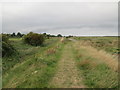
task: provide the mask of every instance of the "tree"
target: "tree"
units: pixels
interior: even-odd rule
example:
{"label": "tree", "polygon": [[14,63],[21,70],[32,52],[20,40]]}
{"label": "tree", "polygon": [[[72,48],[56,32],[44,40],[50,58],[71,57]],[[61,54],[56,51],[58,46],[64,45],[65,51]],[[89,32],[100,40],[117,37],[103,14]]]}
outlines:
{"label": "tree", "polygon": [[62,37],[62,35],[60,34],[58,34],[57,37]]}
{"label": "tree", "polygon": [[19,31],[17,34],[17,37],[22,37],[23,36]]}
{"label": "tree", "polygon": [[45,36],[48,34],[44,33],[42,34]]}
{"label": "tree", "polygon": [[50,34],[49,34],[46,35],[48,40],[50,38]]}
{"label": "tree", "polygon": [[47,38],[48,38],[46,33],[43,33],[44,37]]}
{"label": "tree", "polygon": [[70,35],[65,38],[67,38],[74,37]]}
{"label": "tree", "polygon": [[17,36],[16,35],[14,32],[10,35],[13,37]]}

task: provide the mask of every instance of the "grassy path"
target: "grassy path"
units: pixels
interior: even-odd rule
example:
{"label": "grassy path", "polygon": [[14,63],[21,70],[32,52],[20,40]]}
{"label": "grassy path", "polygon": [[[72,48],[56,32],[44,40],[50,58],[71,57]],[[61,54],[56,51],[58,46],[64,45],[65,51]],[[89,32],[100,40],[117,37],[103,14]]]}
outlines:
{"label": "grassy path", "polygon": [[[21,47],[19,46],[15,46],[18,47],[18,50],[25,51],[27,51],[23,53],[25,57],[20,59],[23,60],[19,63],[15,64],[15,66],[9,69],[8,72],[3,75],[3,87],[6,88],[46,88],[44,87],[53,88],[89,88],[117,88],[118,86],[118,71],[117,73],[118,64],[117,60],[110,55],[108,54],[104,51],[100,51],[88,45],[84,45],[84,43],[78,41],[73,39],[68,39],[60,38],[62,39],[50,40],[46,41],[46,45],[43,47],[32,47],[32,49],[30,49],[31,45],[30,47],[26,46],[22,47],[24,44],[21,43]],[[23,49],[28,48],[25,50]],[[20,45],[20,40],[19,43]]]}
{"label": "grassy path", "polygon": [[62,48],[64,45],[57,40],[57,43],[56,41],[52,43],[50,42],[49,46],[45,47],[38,47],[38,49],[36,53],[28,55],[29,56],[25,57],[23,61],[19,63],[18,63],[13,67],[10,69],[8,70],[10,71],[4,74],[2,84],[3,82],[3,88],[38,88],[47,87],[48,85],[48,83],[52,76],[54,75],[57,63],[59,59],[59,58],[61,55]]}
{"label": "grassy path", "polygon": [[59,87],[66,88],[82,88],[86,87],[82,84],[82,78],[80,78],[80,76],[78,72],[78,70],[76,66],[75,60],[74,59],[74,55],[72,49],[73,48],[71,44],[66,44],[63,51],[61,58],[61,59],[58,63],[58,70],[56,74],[53,78],[51,82],[50,83],[51,86],[54,87],[61,88]]}

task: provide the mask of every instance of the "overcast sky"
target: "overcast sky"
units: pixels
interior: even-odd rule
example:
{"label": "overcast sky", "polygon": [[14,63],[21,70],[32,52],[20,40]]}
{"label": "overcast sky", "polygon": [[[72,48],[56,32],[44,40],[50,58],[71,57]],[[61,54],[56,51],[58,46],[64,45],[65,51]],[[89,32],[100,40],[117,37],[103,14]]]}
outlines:
{"label": "overcast sky", "polygon": [[102,36],[107,35],[118,35],[118,10],[118,3],[116,2],[91,2],[73,2],[75,3],[69,2],[56,2],[58,3],[53,2],[47,3],[49,2],[27,3],[29,2],[19,3],[21,2],[17,3],[11,2],[13,3],[4,3],[2,9],[2,32],[5,33],[19,32],[23,33],[27,33],[31,31],[41,33],[47,32],[45,33],[55,34],[70,35],[84,36],[85,35],[90,36],[88,35],[93,35],[97,36],[98,35]]}

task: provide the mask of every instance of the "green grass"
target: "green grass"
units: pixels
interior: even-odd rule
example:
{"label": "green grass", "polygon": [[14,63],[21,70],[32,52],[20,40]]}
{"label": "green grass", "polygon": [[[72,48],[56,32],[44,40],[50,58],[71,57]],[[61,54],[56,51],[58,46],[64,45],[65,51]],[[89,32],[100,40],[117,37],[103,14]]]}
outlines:
{"label": "green grass", "polygon": [[120,52],[120,50],[118,46],[120,46],[120,45],[117,44],[119,44],[118,41],[118,37],[75,37],[75,39],[80,41],[81,42],[82,41],[87,42],[87,45],[90,45],[98,49],[99,50],[103,49],[104,50],[112,54],[116,54]]}
{"label": "green grass", "polygon": [[44,46],[39,46],[37,47],[26,44],[22,41],[22,38],[10,38],[10,43],[14,46],[17,51],[15,54],[10,57],[4,57],[2,61],[3,65],[3,74],[8,71],[9,71],[10,67],[11,68],[16,64],[20,62],[22,62],[27,59],[31,58],[34,54],[38,52],[42,53],[42,51],[47,49],[51,47],[59,41],[59,39],[57,38],[50,39],[46,40],[44,44],[42,45]]}
{"label": "green grass", "polygon": [[[58,38],[56,38],[48,40],[44,43],[48,43],[44,46],[40,47],[35,47],[23,44],[20,38],[20,40],[13,40],[11,43],[16,47],[20,54],[19,57],[21,54],[21,59],[19,61],[21,62],[10,62],[15,64],[13,66],[11,69],[7,70],[3,76],[3,87],[23,88],[33,88],[48,87],[48,83],[50,79],[53,77],[56,70],[57,61],[59,60],[61,54],[62,48],[65,45],[61,43],[60,43]],[[50,55],[47,54],[48,50],[52,48],[53,48],[57,51],[54,53],[50,53]],[[11,66],[7,66],[8,62],[6,62],[7,64],[6,66],[8,67],[10,67]]]}
{"label": "green grass", "polygon": [[[33,46],[26,44],[22,41],[22,38],[10,38],[10,43],[16,48],[17,52],[13,55],[10,57],[4,57],[2,61],[3,65],[3,78],[2,82],[3,84],[3,88],[50,88],[54,87],[50,85],[51,82],[57,72],[60,68],[66,69],[66,71],[61,72],[64,77],[66,73],[69,77],[67,69],[71,69],[69,62],[68,61],[69,67],[67,66],[67,62],[62,62],[66,65],[65,66],[59,65],[63,67],[58,68],[59,63],[57,62],[61,60],[61,56],[63,61],[64,61],[64,59],[69,61],[71,58],[72,53],[73,55],[72,60],[75,60],[77,69],[76,74],[79,73],[79,77],[82,78],[83,82],[82,81],[83,86],[89,87],[92,88],[117,88],[118,86],[118,72],[113,69],[112,65],[115,64],[116,66],[116,63],[109,63],[109,60],[112,61],[112,54],[115,54],[120,51],[116,45],[118,44],[117,39],[116,37],[72,37],[76,39],[76,40],[71,41],[65,38],[63,42],[59,42],[61,38],[55,38],[46,39],[43,45],[41,46]],[[79,44],[82,42],[86,42],[86,45]],[[68,82],[66,83],[71,83],[68,81],[72,78],[67,77]],[[109,54],[102,52],[103,49],[104,50]],[[91,49],[90,45],[91,46],[93,47]],[[101,51],[100,53],[99,50],[101,50]],[[73,63],[72,61],[71,64]]]}
{"label": "green grass", "polygon": [[85,85],[86,85],[91,88],[118,88],[118,72],[113,71],[112,69],[107,66],[107,64],[106,64],[101,60],[94,57],[90,56],[87,50],[82,48],[79,48],[79,52],[78,49],[74,50],[74,54],[76,55],[75,59],[76,57],[77,67],[79,68],[80,72],[82,72],[84,80],[83,80]]}
{"label": "green grass", "polygon": [[0,89],[2,89],[2,49],[1,46],[2,48],[1,36],[0,34]]}

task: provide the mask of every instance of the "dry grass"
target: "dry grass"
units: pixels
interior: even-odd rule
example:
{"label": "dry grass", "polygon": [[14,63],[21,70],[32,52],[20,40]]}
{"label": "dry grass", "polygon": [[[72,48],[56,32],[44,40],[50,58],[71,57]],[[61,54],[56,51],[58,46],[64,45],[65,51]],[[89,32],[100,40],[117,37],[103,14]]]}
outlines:
{"label": "dry grass", "polygon": [[[102,63],[103,62],[103,63],[106,63],[111,69],[113,69],[114,71],[118,71],[118,57],[114,55],[112,55],[103,50],[98,50],[90,45],[89,45],[89,42],[81,41],[81,42],[77,43],[73,46],[76,47],[76,50],[81,51],[81,50],[84,50],[82,51],[84,53],[83,51],[85,51],[86,54],[84,54],[85,56],[90,56],[96,59],[99,60],[98,62],[101,62]],[[77,57],[81,57],[81,55],[83,54],[81,53],[82,54],[77,56]],[[87,52],[87,53],[86,52]]]}
{"label": "dry grass", "polygon": [[84,60],[80,60],[82,61],[78,62],[78,66],[79,66],[83,69],[92,69],[97,68],[95,67],[99,64],[93,60],[86,59]]}
{"label": "dry grass", "polygon": [[48,55],[50,55],[56,53],[56,49],[55,48],[51,48],[47,50],[46,53]]}
{"label": "dry grass", "polygon": [[115,57],[110,54],[109,54],[102,50],[98,50],[95,48],[89,45],[86,45],[89,43],[85,42],[79,43],[76,42],[74,45],[75,50],[77,62],[78,67],[82,73],[84,77],[83,76],[84,84],[88,86],[88,87],[95,88],[117,88],[118,86],[118,72],[115,71],[118,71],[118,61]]}
{"label": "dry grass", "polygon": [[111,55],[102,50],[99,51],[94,48],[90,46],[85,47],[85,46],[80,47],[83,48],[87,50],[89,55],[99,60],[102,60],[100,61],[106,63],[109,67],[115,71],[118,71],[118,60],[117,60]]}
{"label": "dry grass", "polygon": [[63,42],[64,42],[64,38],[62,37],[60,41]]}

